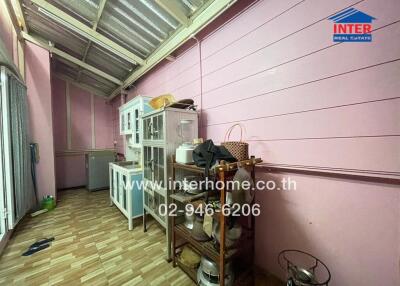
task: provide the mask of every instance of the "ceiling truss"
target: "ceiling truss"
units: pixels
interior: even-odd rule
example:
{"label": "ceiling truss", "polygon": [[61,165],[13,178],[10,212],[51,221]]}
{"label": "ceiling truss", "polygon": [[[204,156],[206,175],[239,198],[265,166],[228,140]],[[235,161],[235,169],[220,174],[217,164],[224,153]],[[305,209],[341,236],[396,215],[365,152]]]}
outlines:
{"label": "ceiling truss", "polygon": [[118,55],[126,59],[132,63],[142,65],[146,62],[138,56],[123,47],[99,33],[81,22],[77,20],[73,17],[44,0],[31,0],[32,3],[39,7],[40,11],[41,12],[53,20],[69,28],[80,35],[98,44],[109,51]]}
{"label": "ceiling truss", "polygon": [[[29,34],[28,26],[21,7],[21,0],[5,0],[15,2],[19,5],[13,5],[15,14],[19,14],[23,16],[18,18],[23,39],[30,41],[46,49],[62,58],[75,64],[80,67],[76,79],[68,78],[63,78],[88,89],[91,88],[83,83],[79,83],[83,69],[89,70],[93,73],[119,86],[117,87],[108,98],[110,100],[119,94],[161,61],[171,55],[174,50],[193,36],[238,0],[207,0],[209,1],[195,0],[191,1],[190,9],[195,9],[200,7],[190,18],[185,15],[174,2],[167,0],[156,0],[156,3],[172,17],[182,25],[153,52],[147,59],[143,59],[105,36],[97,32],[97,27],[103,13],[107,0],[100,0],[96,17],[93,22],[91,27],[84,24],[45,0],[30,0],[34,5],[38,7],[39,11],[47,17],[73,31],[89,41],[80,60],[65,52],[58,49],[51,43],[47,40]],[[86,63],[89,51],[94,42],[105,49],[131,63],[139,66],[123,81],[97,68]],[[106,97],[104,93],[94,88],[90,89],[101,96]]]}
{"label": "ceiling truss", "polygon": [[[92,28],[95,32],[97,29],[98,23],[103,13],[105,5],[107,1],[108,0],[101,0],[98,10],[96,18],[93,24]],[[90,39],[85,49],[84,54],[82,58],[82,61],[85,62],[88,54],[88,52],[91,46],[92,42]],[[77,77],[76,81],[77,80],[79,83],[82,72],[82,69],[80,69],[78,73]]]}
{"label": "ceiling truss", "polygon": [[24,39],[37,45],[47,50],[52,53],[57,55],[69,61],[98,75],[116,84],[121,85],[122,81],[86,63],[70,55],[65,52],[58,49],[53,46],[46,43],[46,41],[37,37],[32,36],[22,31],[22,35]]}

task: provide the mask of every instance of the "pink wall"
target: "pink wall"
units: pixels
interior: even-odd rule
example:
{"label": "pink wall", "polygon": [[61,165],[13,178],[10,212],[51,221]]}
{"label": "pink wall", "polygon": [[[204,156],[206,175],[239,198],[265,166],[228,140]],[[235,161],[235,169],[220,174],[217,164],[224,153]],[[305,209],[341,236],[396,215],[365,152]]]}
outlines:
{"label": "pink wall", "polygon": [[98,97],[94,97],[95,119],[95,147],[99,149],[113,148],[113,113],[112,106],[103,99]]}
{"label": "pink wall", "polygon": [[119,128],[119,109],[118,109],[121,105],[121,98],[118,96],[111,101],[112,107],[112,115],[113,121],[112,119],[113,129],[113,139],[115,140],[116,144],[116,149],[118,153],[123,154],[124,154],[124,147],[123,136],[120,135]]}
{"label": "pink wall", "polygon": [[67,82],[56,77],[52,77],[52,90],[54,115],[56,162],[57,189],[81,186],[86,185],[86,174],[84,150],[93,149],[106,149],[113,148],[113,127],[112,106],[103,99],[97,96],[93,96],[94,127],[94,132],[95,146],[92,145],[92,110],[91,93],[78,87],[71,82],[69,85],[70,119],[71,149],[68,148],[67,99]]}
{"label": "pink wall", "polygon": [[[275,260],[280,250],[287,248],[296,248],[311,252],[329,265],[333,275],[332,286],[372,285],[395,285],[400,279],[399,267],[400,251],[400,194],[397,187],[389,184],[367,182],[342,176],[336,177],[328,176],[330,172],[361,174],[370,176],[400,178],[400,163],[398,155],[400,140],[399,114],[400,100],[398,95],[400,68],[400,2],[396,0],[334,1],[265,0],[259,2],[242,11],[243,1],[239,1],[230,11],[237,9],[237,16],[223,25],[201,38],[202,66],[202,84],[200,79],[199,50],[195,44],[178,56],[175,62],[161,64],[135,84],[137,88],[130,92],[129,99],[138,94],[153,96],[171,92],[178,98],[193,98],[202,109],[202,133],[220,143],[227,129],[235,122],[241,122],[246,129],[245,138],[250,144],[250,153],[259,156],[269,165],[327,172],[326,176],[260,172],[260,178],[277,180],[289,175],[297,182],[297,190],[290,192],[270,192],[258,193],[257,199],[262,208],[262,214],[257,219],[257,264],[279,276],[284,277]],[[327,19],[330,15],[351,6],[375,17],[373,43],[348,43],[338,44],[332,42],[332,23]],[[119,105],[119,97],[112,102]]]}
{"label": "pink wall", "polygon": [[30,127],[31,141],[39,144],[40,160],[36,166],[38,193],[39,199],[45,195],[56,195],[55,178],[54,146],[53,139],[52,101],[51,90],[49,52],[33,44],[27,43],[25,51],[26,69],[26,83],[27,87]]}

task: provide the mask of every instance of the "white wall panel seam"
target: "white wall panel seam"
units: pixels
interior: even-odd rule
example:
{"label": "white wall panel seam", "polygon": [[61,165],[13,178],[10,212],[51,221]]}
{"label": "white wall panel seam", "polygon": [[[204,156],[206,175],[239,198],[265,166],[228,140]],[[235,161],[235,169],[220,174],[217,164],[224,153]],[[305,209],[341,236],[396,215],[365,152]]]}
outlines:
{"label": "white wall panel seam", "polygon": [[71,150],[72,146],[71,129],[71,110],[70,99],[69,86],[70,84],[67,80],[66,83],[66,104],[67,122],[67,149],[70,150]]}
{"label": "white wall panel seam", "polygon": [[95,149],[96,147],[95,129],[95,113],[94,98],[94,94],[92,93],[90,93],[91,99],[91,139],[92,149]]}

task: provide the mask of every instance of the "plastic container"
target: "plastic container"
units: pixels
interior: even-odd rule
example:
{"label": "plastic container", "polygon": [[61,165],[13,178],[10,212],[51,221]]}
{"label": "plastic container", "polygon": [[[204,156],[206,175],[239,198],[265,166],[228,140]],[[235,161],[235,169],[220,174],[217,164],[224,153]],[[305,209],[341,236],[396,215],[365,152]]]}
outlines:
{"label": "plastic container", "polygon": [[56,204],[54,197],[51,196],[47,196],[43,198],[41,204],[42,209],[47,209],[49,211],[53,210],[55,208]]}

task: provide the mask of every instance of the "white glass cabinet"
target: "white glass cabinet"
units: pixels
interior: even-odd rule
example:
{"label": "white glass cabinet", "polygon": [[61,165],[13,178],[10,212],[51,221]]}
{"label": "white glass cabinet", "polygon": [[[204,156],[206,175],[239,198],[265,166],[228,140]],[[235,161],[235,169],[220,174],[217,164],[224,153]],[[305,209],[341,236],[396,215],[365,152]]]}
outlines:
{"label": "white glass cabinet", "polygon": [[141,117],[152,110],[148,103],[151,98],[141,96],[137,96],[119,108],[120,124],[120,134],[124,136],[125,140],[125,156],[127,161],[112,163],[110,165],[110,198],[111,204],[119,208],[122,213],[128,218],[128,226],[130,231],[133,227],[132,223],[132,219],[143,215],[143,190],[138,188],[136,181],[142,181],[143,172],[142,163],[142,135],[143,131]]}
{"label": "white glass cabinet", "polygon": [[[183,143],[184,140],[179,131],[179,127],[182,121],[188,120],[192,122],[195,127],[191,138],[185,138],[191,140],[198,136],[198,117],[197,112],[172,108],[164,108],[159,110],[151,112],[143,116],[143,177],[145,188],[144,187],[143,202],[144,214],[148,213],[166,229],[167,243],[167,259],[171,259],[171,231],[170,218],[163,216],[160,212],[160,206],[164,205],[169,208],[169,195],[171,191],[168,187],[168,179],[172,176],[171,156],[175,154],[176,148]],[[144,230],[146,231],[146,214],[143,217]]]}

